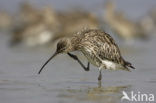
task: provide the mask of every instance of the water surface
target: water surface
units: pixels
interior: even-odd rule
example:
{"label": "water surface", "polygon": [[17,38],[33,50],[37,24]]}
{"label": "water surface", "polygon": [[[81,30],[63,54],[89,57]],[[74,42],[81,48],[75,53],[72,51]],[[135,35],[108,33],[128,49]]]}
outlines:
{"label": "water surface", "polygon": [[140,91],[142,93],[153,93],[156,97],[156,70],[155,66],[156,48],[155,43],[156,45],[156,36],[151,37],[148,41],[142,42],[144,41],[138,41],[131,45],[127,46],[126,44],[121,46],[120,47],[123,53],[124,58],[132,63],[137,69],[131,72],[121,71],[103,71],[103,77],[101,85],[101,88],[97,80],[98,73],[98,69],[92,65],[90,71],[86,72],[74,61],[66,55],[62,55],[58,56],[46,66],[45,70],[40,74],[42,75],[37,75],[37,73],[43,63],[51,56],[54,51],[52,47],[46,48],[33,48],[17,47],[11,48],[8,44],[9,39],[9,35],[4,33],[0,33],[0,99],[1,103],[73,103],[73,102],[77,103],[81,102],[82,103],[119,103],[121,102],[120,98],[122,97],[122,92],[123,90],[129,93],[132,91],[136,92]]}

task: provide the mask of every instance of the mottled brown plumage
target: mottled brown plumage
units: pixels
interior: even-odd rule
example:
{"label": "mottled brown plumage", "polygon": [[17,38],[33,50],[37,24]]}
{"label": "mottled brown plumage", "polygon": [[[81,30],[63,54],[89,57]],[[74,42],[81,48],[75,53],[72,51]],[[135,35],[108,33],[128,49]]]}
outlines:
{"label": "mottled brown plumage", "polygon": [[[88,29],[90,30],[85,30],[74,35],[73,37],[60,40],[57,45],[57,49],[55,55],[59,53],[66,53],[74,59],[76,60],[82,65],[79,61],[77,57],[70,54],[69,52],[75,51],[79,51],[83,53],[86,58],[87,58],[89,62],[98,67],[99,67],[100,73],[98,80],[101,80],[101,69],[107,69],[116,70],[120,69],[129,71],[128,67],[134,68],[130,63],[125,61],[121,55],[120,51],[117,45],[113,39],[110,35],[100,30],[94,29]],[[86,71],[87,69],[83,67]],[[45,65],[42,67],[43,68]]]}
{"label": "mottled brown plumage", "polygon": [[[129,63],[125,61],[122,57],[119,49],[112,37],[108,34],[100,30],[92,29],[91,30],[87,30],[83,31],[80,33],[75,35],[72,39],[73,45],[77,45],[73,47],[76,47],[76,50],[83,51],[81,52],[87,56],[91,56],[92,59],[99,59],[98,61],[100,62],[102,60],[108,60],[114,62],[118,64],[120,64],[126,68],[126,66],[130,65]],[[93,62],[92,64],[94,64]],[[77,41],[79,42],[76,42]]]}

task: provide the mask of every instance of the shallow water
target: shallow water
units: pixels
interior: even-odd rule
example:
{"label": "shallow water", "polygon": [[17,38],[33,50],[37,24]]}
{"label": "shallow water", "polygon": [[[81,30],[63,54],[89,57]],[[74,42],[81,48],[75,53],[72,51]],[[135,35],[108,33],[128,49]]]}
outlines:
{"label": "shallow water", "polygon": [[[82,103],[121,103],[122,91],[126,91],[129,94],[131,91],[143,93],[154,94],[156,97],[156,70],[155,66],[156,48],[155,43],[156,45],[156,36],[151,37],[148,41],[144,41],[146,42],[140,41],[136,42],[130,46],[124,45],[120,46],[123,53],[124,58],[132,63],[136,68],[136,70],[132,70],[132,72],[120,71],[116,71],[112,72],[112,71],[103,70],[103,77],[101,85],[97,82],[98,70],[96,67],[92,66],[90,71],[86,72],[80,67],[78,63],[74,61],[66,55],[57,56],[54,60],[49,63],[40,75],[37,75],[37,73],[43,63],[51,56],[54,51],[49,48],[33,48],[17,47],[11,48],[8,43],[9,35],[0,33],[0,102],[3,103],[73,103],[73,102],[77,103],[81,102]],[[126,100],[122,103],[129,103]]]}
{"label": "shallow water", "polygon": [[39,48],[33,49],[21,47],[8,48],[7,41],[7,35],[0,35],[0,46],[1,50],[0,57],[0,99],[2,103],[29,103],[27,102],[34,103],[48,103],[52,102],[63,103],[65,102],[70,103],[76,102],[91,103],[99,102],[100,103],[120,103],[120,99],[122,96],[122,92],[123,90],[129,93],[132,91],[136,92],[147,93],[151,93],[156,95],[156,78],[155,58],[155,54],[156,47],[154,47],[156,41],[155,37],[148,41],[142,44],[145,46],[141,46],[140,43],[136,43],[136,45],[127,49],[124,47],[122,48],[124,56],[127,60],[131,61],[136,68],[136,69],[131,72],[119,71],[103,71],[103,79],[100,87],[97,81],[98,71],[96,67],[92,66],[90,71],[86,72],[74,61],[66,55],[62,55],[58,56],[46,66],[45,70],[38,76],[37,73],[41,66],[48,58],[54,51],[49,50],[51,49]]}

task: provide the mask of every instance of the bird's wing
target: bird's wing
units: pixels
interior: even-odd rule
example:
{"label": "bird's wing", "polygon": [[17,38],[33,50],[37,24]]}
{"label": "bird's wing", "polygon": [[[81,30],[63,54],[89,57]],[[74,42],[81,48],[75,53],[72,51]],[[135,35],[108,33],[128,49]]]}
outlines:
{"label": "bird's wing", "polygon": [[93,39],[96,39],[91,41],[94,42],[95,47],[96,47],[98,48],[94,48],[98,50],[96,51],[98,56],[99,56],[100,59],[104,60],[108,59],[107,60],[123,65],[124,65],[124,61],[120,53],[120,51],[118,47],[115,43],[112,37],[109,35],[105,33],[103,36],[98,36]]}
{"label": "bird's wing", "polygon": [[133,68],[134,68],[131,64],[131,63],[125,61],[122,57],[119,49],[112,37],[108,34],[102,31],[98,30],[89,30],[87,31],[86,31],[82,33],[81,32],[79,36],[78,36],[80,39],[78,44],[77,42],[79,50],[83,49],[81,48],[86,48],[86,46],[90,46],[87,48],[92,48],[92,49],[94,53],[97,57],[98,58],[101,60],[107,60],[120,64],[125,67],[127,66]]}

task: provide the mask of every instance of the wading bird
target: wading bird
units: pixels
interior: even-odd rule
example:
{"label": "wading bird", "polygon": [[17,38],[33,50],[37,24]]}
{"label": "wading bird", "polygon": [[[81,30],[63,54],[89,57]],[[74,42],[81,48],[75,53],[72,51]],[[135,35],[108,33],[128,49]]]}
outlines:
{"label": "wading bird", "polygon": [[[42,67],[38,73],[39,74],[40,74],[42,70],[49,61],[57,55],[61,53],[65,53],[75,60],[83,67],[85,71],[89,71],[89,67],[90,63],[98,67],[99,67],[99,73],[98,80],[100,81],[102,78],[101,70],[103,69],[118,70],[118,69],[130,71],[128,67],[135,69],[134,68],[129,62],[128,62],[124,60],[120,53],[120,51],[118,47],[115,43],[112,37],[108,34],[100,30],[96,29],[88,29],[90,30],[85,30],[74,35],[73,37],[69,38],[61,39],[57,44],[57,49],[56,51]],[[77,56],[70,53],[70,52],[74,52],[72,51],[79,51],[83,53],[84,55],[88,60],[88,65],[86,68],[78,58]]]}

